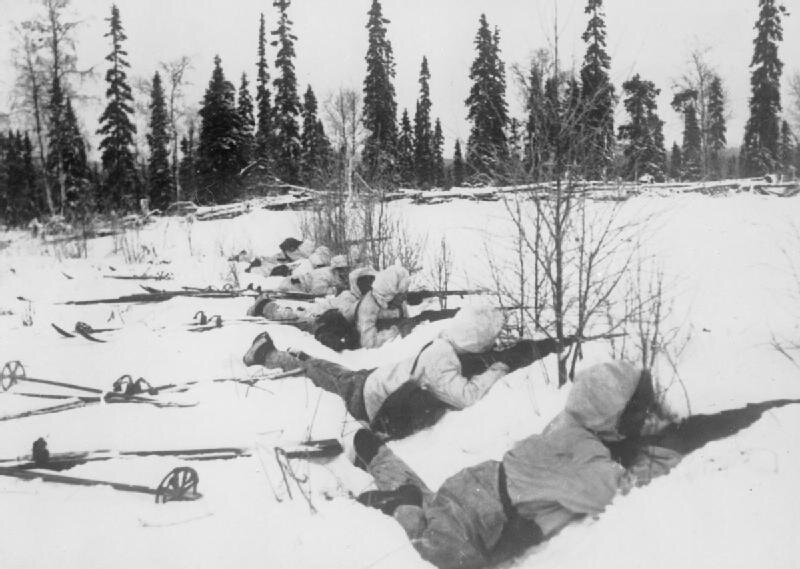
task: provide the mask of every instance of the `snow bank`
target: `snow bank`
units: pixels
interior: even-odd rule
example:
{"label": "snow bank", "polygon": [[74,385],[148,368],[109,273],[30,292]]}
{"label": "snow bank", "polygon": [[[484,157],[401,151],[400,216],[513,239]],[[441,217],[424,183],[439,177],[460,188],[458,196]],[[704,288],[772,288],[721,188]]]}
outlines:
{"label": "snow bank", "polygon": [[[173,466],[188,465],[199,470],[201,501],[156,506],[150,496],[122,493],[103,487],[81,488],[1,478],[0,560],[3,567],[150,567],[154,568],[253,567],[426,567],[393,520],[358,505],[351,497],[370,486],[369,477],[340,457],[326,463],[292,461],[301,486],[290,480],[288,490],[274,458],[274,448],[313,438],[341,437],[357,429],[340,400],[299,377],[253,385],[215,379],[255,377],[267,370],[245,368],[240,358],[258,332],[268,330],[280,348],[294,348],[359,369],[414,355],[444,324],[423,325],[410,336],[379,349],[335,354],[295,328],[239,322],[251,299],[178,298],[159,304],[78,306],[58,304],[70,300],[111,297],[142,292],[135,281],[105,278],[114,274],[172,274],[173,279],[144,282],[159,288],[222,285],[244,275],[225,259],[241,250],[268,255],[285,236],[299,236],[299,213],[258,210],[234,219],[192,223],[168,218],[126,236],[90,240],[87,258],[68,258],[69,248],[41,244],[19,235],[0,254],[0,360],[22,359],[30,375],[107,389],[120,374],[143,376],[154,385],[197,381],[186,391],[168,397],[186,408],[107,404],[0,423],[0,459],[27,454],[34,439],[46,436],[52,452],[110,449],[118,451],[238,446],[252,449],[252,456],[228,461],[187,463],[167,458],[140,458],[89,464],[67,471],[72,475],[153,486]],[[670,323],[692,333],[671,364],[662,361],[658,378],[675,413],[709,412],[778,397],[800,397],[798,369],[771,346],[773,338],[797,338],[797,310],[790,294],[796,290],[784,248],[798,261],[800,248],[788,241],[789,225],[800,213],[800,200],[738,195],[722,199],[693,195],[663,199],[637,197],[623,204],[620,222],[656,211],[658,219],[647,232],[646,247],[663,263],[674,305]],[[749,430],[696,452],[668,477],[617,499],[601,517],[572,526],[510,565],[522,567],[694,567],[698,566],[795,568],[800,548],[795,537],[800,507],[796,484],[800,470],[800,407],[771,411]],[[390,445],[434,488],[461,468],[501,455],[518,439],[540,430],[561,409],[568,390],[558,390],[554,362],[547,359],[502,379],[475,407],[447,414],[436,427]],[[496,238],[511,231],[503,203],[458,203],[421,207],[398,201],[390,206],[426,237],[429,265],[444,237],[454,255],[454,288],[489,285],[487,251],[500,260],[513,254]],[[99,334],[107,343],[62,338],[51,329],[51,321],[71,330],[76,320],[117,331]],[[197,310],[224,317],[225,327],[205,332],[189,332],[189,323]],[[0,394],[0,416],[42,405],[19,395]],[[608,346],[598,342],[587,346],[586,364],[608,358]],[[20,384],[12,392],[48,390]],[[306,493],[317,513],[312,512],[300,489]]]}

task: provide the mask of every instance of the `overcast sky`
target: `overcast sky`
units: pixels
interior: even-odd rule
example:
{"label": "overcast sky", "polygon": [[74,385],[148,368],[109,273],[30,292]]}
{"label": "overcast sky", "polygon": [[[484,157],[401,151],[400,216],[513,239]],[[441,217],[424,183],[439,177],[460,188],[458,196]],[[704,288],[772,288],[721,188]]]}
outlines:
{"label": "overcast sky", "polygon": [[[558,5],[559,46],[564,68],[579,68],[585,47],[580,36],[586,24],[582,0],[382,0],[397,64],[396,86],[399,108],[413,110],[418,91],[418,74],[421,57],[427,54],[431,73],[432,115],[441,118],[446,138],[446,154],[450,156],[455,138],[467,139],[469,131],[464,103],[469,87],[468,70],[474,55],[473,42],[480,14],[484,11],[491,25],[500,27],[502,54],[508,70],[508,97],[513,113],[521,118],[519,91],[509,70],[514,63],[525,64],[534,49],[553,46],[555,5]],[[709,47],[709,61],[719,70],[728,91],[730,104],[729,145],[740,144],[749,96],[749,68],[759,0],[606,0],[609,51],[612,58],[612,78],[618,90],[624,80],[637,72],[663,89],[658,108],[666,124],[667,143],[681,138],[681,120],[669,106],[673,82],[686,70],[687,57],[692,46]],[[266,12],[268,30],[275,28],[277,13],[270,0],[117,0],[126,34],[132,76],[152,76],[159,62],[188,54],[194,62],[187,102],[198,105],[210,77],[213,55],[220,54],[226,76],[236,84],[243,70],[254,78],[259,12]],[[370,0],[294,0],[289,12],[298,38],[296,67],[301,95],[310,82],[320,100],[340,86],[361,88],[365,71],[366,23]],[[98,69],[97,81],[82,88],[88,94],[102,95],[108,40],[104,36],[111,3],[105,0],[72,0],[73,11],[83,22],[77,34],[79,65]],[[34,0],[0,0],[0,110],[8,110],[13,73],[10,63],[13,24],[36,13],[38,2]],[[784,19],[785,40],[779,50],[786,67],[784,77],[800,68],[800,13]],[[80,111],[85,131],[94,132],[101,107],[87,105]],[[276,51],[270,48],[270,69]]]}

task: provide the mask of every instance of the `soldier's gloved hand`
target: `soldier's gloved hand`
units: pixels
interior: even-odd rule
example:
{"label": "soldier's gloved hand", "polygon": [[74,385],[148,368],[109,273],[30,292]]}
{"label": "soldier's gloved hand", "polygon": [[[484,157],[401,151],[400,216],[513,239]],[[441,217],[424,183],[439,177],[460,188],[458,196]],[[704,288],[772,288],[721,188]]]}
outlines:
{"label": "soldier's gloved hand", "polygon": [[402,337],[405,337],[411,333],[416,326],[417,322],[412,319],[405,319],[398,323],[397,326],[399,332]]}
{"label": "soldier's gloved hand", "polygon": [[255,258],[245,270],[246,273],[248,273],[254,268],[260,267],[262,264],[261,260],[259,258]]}
{"label": "soldier's gloved hand", "polygon": [[418,293],[412,291],[407,293],[405,300],[409,306],[416,306],[422,303],[424,299],[422,295]]}

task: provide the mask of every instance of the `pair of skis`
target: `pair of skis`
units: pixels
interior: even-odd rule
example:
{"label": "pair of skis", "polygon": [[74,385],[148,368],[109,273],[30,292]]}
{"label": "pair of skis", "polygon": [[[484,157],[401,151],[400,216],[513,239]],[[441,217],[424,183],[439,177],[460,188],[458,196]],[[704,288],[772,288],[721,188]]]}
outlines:
{"label": "pair of skis", "polygon": [[125,375],[116,380],[112,387],[112,391],[106,392],[104,390],[72,383],[32,377],[28,376],[23,364],[19,361],[10,361],[5,364],[0,372],[0,393],[7,392],[18,383],[27,383],[57,387],[88,394],[86,395],[15,392],[16,395],[33,398],[61,401],[55,405],[0,417],[0,421],[4,421],[60,412],[100,403],[139,403],[155,405],[157,407],[192,407],[197,405],[162,401],[153,397],[161,392],[179,386],[171,385],[153,387],[143,378],[134,381],[131,376]]}
{"label": "pair of skis", "polygon": [[105,340],[95,337],[95,334],[117,331],[120,328],[112,328],[96,329],[84,322],[78,321],[74,327],[73,332],[70,332],[52,322],[51,325],[60,335],[66,338],[74,338],[78,335],[92,342],[99,343],[105,343]]}
{"label": "pair of skis", "polygon": [[[10,361],[5,364],[0,372],[0,393],[6,392],[19,383],[29,383],[63,388],[88,394],[84,395],[15,392],[21,396],[62,401],[56,405],[0,417],[0,421],[4,421],[60,412],[100,403],[137,403],[150,404],[160,408],[173,407],[194,407],[198,403],[182,403],[160,400],[156,396],[168,391],[180,393],[188,391],[191,387],[204,382],[194,381],[153,386],[143,377],[135,379],[130,375],[123,375],[113,383],[111,392],[104,390],[72,383],[32,377],[28,376],[23,364],[19,361]],[[299,368],[272,375],[247,379],[241,378],[221,378],[209,380],[211,383],[234,382],[252,386],[263,380],[276,380],[296,376],[304,371]]]}
{"label": "pair of skis", "polygon": [[[56,474],[52,471],[61,471],[91,462],[144,457],[172,457],[188,461],[229,460],[253,455],[251,449],[234,447],[180,450],[129,451],[114,453],[105,450],[77,453],[50,454],[45,439],[39,438],[33,443],[31,455],[14,459],[0,460],[0,475],[25,480],[40,480],[44,482],[82,486],[108,486],[117,491],[132,492],[154,496],[156,503],[197,500],[203,495],[198,493],[199,475],[194,468],[183,466],[175,468],[168,472],[155,487]],[[276,447],[276,456],[282,456],[286,462],[277,461],[282,470],[290,467],[288,459],[329,459],[343,453],[342,445],[335,439],[305,441],[293,448]]]}

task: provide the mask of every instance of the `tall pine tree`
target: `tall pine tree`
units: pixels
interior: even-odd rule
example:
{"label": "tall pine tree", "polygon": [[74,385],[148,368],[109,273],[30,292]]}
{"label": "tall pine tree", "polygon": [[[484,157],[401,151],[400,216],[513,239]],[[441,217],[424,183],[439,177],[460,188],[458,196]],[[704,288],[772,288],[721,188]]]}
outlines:
{"label": "tall pine tree", "polygon": [[133,200],[139,197],[138,192],[135,161],[132,148],[136,128],[131,119],[133,112],[133,99],[126,71],[130,66],[127,60],[127,52],[121,45],[127,38],[121,23],[119,11],[116,5],[112,5],[110,18],[105,19],[111,27],[104,37],[111,37],[112,51],[105,59],[112,65],[106,74],[108,104],[100,119],[100,127],[97,132],[104,137],[99,144],[102,165],[105,175],[105,184],[110,194],[106,196],[114,206],[135,207]]}
{"label": "tall pine tree", "polygon": [[664,149],[663,122],[658,116],[656,99],[660,91],[653,82],[644,80],[637,74],[622,85],[626,95],[624,106],[630,118],[630,122],[619,127],[619,136],[626,144],[623,152],[624,160],[624,174],[628,179],[637,180],[644,175],[650,175],[657,179],[663,178],[666,154]]}
{"label": "tall pine tree", "polygon": [[783,66],[778,56],[778,45],[783,39],[782,17],[786,12],[785,8],[775,0],[759,0],[760,12],[756,25],[757,35],[754,41],[754,51],[751,63],[752,72],[751,81],[750,116],[746,124],[740,167],[747,176],[762,175],[777,166],[780,123],[779,116],[781,111],[780,82]]}
{"label": "tall pine tree", "polygon": [[363,121],[367,134],[364,144],[363,161],[367,180],[378,186],[387,187],[395,185],[397,181],[397,148],[397,107],[393,82],[395,75],[395,67],[392,47],[387,35],[386,25],[390,21],[383,16],[380,0],[372,0],[367,26],[368,34],[368,47],[366,56],[367,70],[364,82]]}
{"label": "tall pine tree", "polygon": [[151,93],[150,112],[150,130],[147,136],[147,140],[150,152],[148,164],[149,195],[151,207],[164,211],[172,200],[173,182],[169,159],[169,146],[170,142],[169,121],[161,77],[157,70],[153,78]]}
{"label": "tall pine tree", "polygon": [[285,182],[294,183],[299,181],[301,150],[300,135],[298,123],[301,108],[297,90],[297,83],[293,61],[295,56],[294,42],[298,39],[292,32],[292,22],[288,17],[287,11],[290,5],[290,0],[274,0],[273,5],[279,9],[280,14],[277,29],[271,33],[278,38],[271,44],[278,48],[275,64],[277,75],[274,80],[275,93],[274,108],[274,136],[273,157],[276,174]]}
{"label": "tall pine tree", "polygon": [[260,17],[260,23],[258,45],[257,77],[256,90],[257,127],[255,137],[256,148],[255,152],[257,159],[269,161],[272,153],[273,125],[271,94],[269,86],[270,78],[266,53],[266,42],[265,18],[263,12]]}
{"label": "tall pine tree", "polygon": [[779,166],[783,172],[788,172],[795,166],[796,150],[796,141],[788,122],[784,120],[781,125],[780,137],[778,154]]}
{"label": "tall pine tree", "polygon": [[429,83],[430,75],[427,58],[423,56],[419,76],[420,94],[417,102],[414,120],[415,146],[414,150],[416,179],[418,187],[428,188],[433,182],[432,127],[430,114],[431,106]]}
{"label": "tall pine tree", "polygon": [[202,186],[201,200],[219,203],[233,199],[235,190],[235,177],[239,170],[239,143],[241,139],[241,119],[236,106],[234,86],[225,79],[219,56],[215,56],[212,77],[206,90],[200,112],[201,122],[198,151],[198,172]]}
{"label": "tall pine tree", "polygon": [[708,130],[706,137],[708,149],[710,173],[714,179],[720,179],[723,174],[722,154],[727,144],[726,134],[725,97],[721,78],[716,74],[710,83],[708,101]]}
{"label": "tall pine tree", "polygon": [[303,115],[303,125],[301,139],[301,154],[302,178],[305,183],[314,185],[317,181],[321,181],[331,158],[331,148],[330,143],[324,131],[322,123],[318,118],[318,102],[310,84],[304,96]]}
{"label": "tall pine tree", "polygon": [[183,155],[179,165],[178,174],[180,179],[180,183],[185,199],[197,201],[198,178],[197,153],[194,121],[189,121],[186,134],[182,139],[180,143],[181,151]]}
{"label": "tall pine tree", "polygon": [[434,130],[431,142],[432,168],[432,183],[437,187],[442,189],[445,185],[445,169],[443,151],[444,153],[444,138],[440,120],[437,118],[435,122]]}
{"label": "tall pine tree", "polygon": [[673,143],[670,156],[669,175],[671,179],[679,181],[682,179],[683,168],[682,161],[681,150],[677,143]]}
{"label": "tall pine tree", "polygon": [[682,178],[694,182],[702,177],[702,139],[700,127],[698,121],[696,107],[698,92],[690,89],[676,93],[671,104],[676,111],[682,113],[684,120],[683,142],[681,150],[682,168]]}
{"label": "tall pine tree", "polygon": [[545,132],[545,105],[542,80],[544,71],[538,63],[534,61],[531,66],[528,78],[525,105],[527,116],[525,124],[523,159],[523,169],[532,180],[537,181],[541,178],[541,166],[547,158],[547,148]]}
{"label": "tall pine tree", "polygon": [[246,73],[243,73],[241,79],[238,95],[237,109],[241,121],[241,125],[239,147],[239,166],[242,168],[250,164],[254,157],[255,143],[254,129],[255,125],[253,100],[249,90],[249,85]]}
{"label": "tall pine tree", "polygon": [[590,17],[587,28],[582,37],[587,46],[586,52],[580,74],[582,87],[581,124],[582,136],[581,144],[584,150],[584,161],[587,178],[598,179],[604,176],[613,156],[614,132],[614,109],[616,102],[614,88],[610,81],[609,74],[611,60],[607,52],[605,16],[602,10],[604,0],[588,0],[585,11]]}
{"label": "tall pine tree", "polygon": [[465,171],[465,167],[463,159],[460,140],[457,139],[454,146],[453,165],[453,183],[456,187],[460,187],[464,184]]}
{"label": "tall pine tree", "polygon": [[47,170],[50,178],[54,180],[60,190],[57,198],[53,196],[54,205],[58,206],[62,212],[66,202],[66,189],[64,167],[65,154],[68,144],[65,120],[64,119],[66,102],[60,76],[54,72],[52,79],[50,91],[50,99],[48,107],[49,122],[48,137]]}
{"label": "tall pine tree", "polygon": [[476,57],[472,64],[469,77],[473,83],[466,104],[468,108],[468,118],[472,124],[467,151],[467,163],[474,170],[492,175],[497,173],[507,154],[507,144],[505,130],[508,120],[508,113],[505,95],[506,88],[504,64],[500,58],[499,33],[497,29],[491,32],[484,13],[480,18],[478,31],[475,39]]}
{"label": "tall pine tree", "polygon": [[397,145],[397,158],[398,170],[401,186],[408,188],[416,184],[415,156],[415,138],[407,110],[404,109],[401,119]]}

